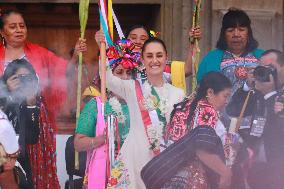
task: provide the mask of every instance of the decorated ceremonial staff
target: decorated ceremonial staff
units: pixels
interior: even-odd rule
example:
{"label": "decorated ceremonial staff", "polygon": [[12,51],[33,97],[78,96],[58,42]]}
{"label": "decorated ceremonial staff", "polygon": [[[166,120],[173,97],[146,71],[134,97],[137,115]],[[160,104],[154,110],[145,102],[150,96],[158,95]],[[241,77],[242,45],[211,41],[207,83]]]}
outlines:
{"label": "decorated ceremonial staff", "polygon": [[[105,116],[106,106],[105,108],[107,98],[106,91],[106,49],[114,46],[113,39],[113,19],[120,38],[124,38],[124,36],[121,29],[112,7],[112,1],[99,0],[98,5],[99,5],[100,25],[101,29],[104,33],[106,41],[101,42],[100,47],[100,66],[101,88],[101,98],[96,98],[97,104],[97,110],[95,136],[106,136],[105,144],[93,149],[87,150],[87,158],[85,175],[84,182],[84,186],[91,189],[96,188],[106,188],[106,181],[108,180],[113,163],[114,165],[116,151],[115,142],[117,142],[118,150],[120,149],[120,139],[118,125],[118,121],[116,116],[111,114]],[[81,30],[81,38],[84,38],[84,34],[85,32],[88,15],[89,0],[81,0],[79,9]],[[81,53],[79,58],[78,75],[78,80],[77,103],[77,126],[78,124],[78,119],[80,115],[81,88],[82,66],[82,55]]]}

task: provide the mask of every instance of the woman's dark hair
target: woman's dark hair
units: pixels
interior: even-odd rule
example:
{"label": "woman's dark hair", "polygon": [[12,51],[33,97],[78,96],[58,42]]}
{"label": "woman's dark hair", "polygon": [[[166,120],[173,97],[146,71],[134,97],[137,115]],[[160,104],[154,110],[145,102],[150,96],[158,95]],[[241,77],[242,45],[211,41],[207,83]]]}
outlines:
{"label": "woman's dark hair", "polygon": [[15,10],[5,10],[7,11],[2,11],[0,14],[0,29],[3,29],[4,25],[4,24],[6,17],[10,16],[12,14],[17,14],[22,16],[23,18],[23,15],[19,12]]}
{"label": "woman's dark hair", "polygon": [[206,98],[208,89],[212,89],[214,92],[214,94],[216,94],[224,90],[224,89],[231,88],[232,86],[231,82],[226,76],[219,72],[210,72],[203,76],[203,77],[197,89],[195,98],[193,100],[190,105],[190,113],[187,121],[189,125],[190,124],[193,118],[194,113],[198,103],[200,100]]}
{"label": "woman's dark hair", "polygon": [[145,50],[147,45],[151,43],[158,43],[162,45],[166,53],[167,53],[166,45],[165,45],[164,41],[158,38],[153,37],[152,39],[152,37],[147,40],[145,42],[142,48],[141,55],[142,53],[142,58],[143,56],[143,54]]}
{"label": "woman's dark hair", "polygon": [[128,38],[131,32],[132,31],[136,29],[140,29],[140,28],[145,30],[149,38],[150,36],[150,31],[143,25],[135,25],[133,26],[127,30],[126,34],[126,38]]}
{"label": "woman's dark hair", "polygon": [[13,75],[19,70],[17,69],[23,68],[27,68],[25,69],[29,70],[32,75],[36,76],[36,73],[33,67],[27,60],[22,58],[23,59],[19,59],[13,60],[11,63],[10,62],[6,68],[2,77],[3,78],[3,82],[6,84],[8,79],[9,78]]}
{"label": "woman's dark hair", "polygon": [[258,47],[258,42],[254,39],[251,27],[251,21],[248,15],[243,10],[237,9],[229,9],[229,10],[224,16],[222,22],[222,26],[219,38],[216,45],[216,48],[223,50],[227,50],[228,47],[225,38],[225,33],[226,29],[230,28],[234,28],[238,26],[243,27],[247,27],[248,29],[248,41],[244,53],[247,54],[247,53],[252,51]]}

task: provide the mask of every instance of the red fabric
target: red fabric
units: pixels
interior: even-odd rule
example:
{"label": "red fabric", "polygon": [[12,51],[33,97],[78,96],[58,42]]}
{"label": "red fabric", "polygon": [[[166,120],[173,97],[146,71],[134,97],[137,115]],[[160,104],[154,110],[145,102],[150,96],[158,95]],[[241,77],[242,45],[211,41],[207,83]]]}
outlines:
{"label": "red fabric", "polygon": [[60,187],[57,175],[56,162],[56,145],[55,126],[49,118],[47,110],[43,101],[40,106],[40,110],[39,125],[40,129],[39,140],[37,144],[31,145],[27,145],[27,151],[32,171],[32,176],[34,185],[36,189],[60,189]]}
{"label": "red fabric", "polygon": [[[141,115],[144,124],[145,132],[146,134],[149,142],[151,146],[151,148],[153,148],[152,143],[150,141],[147,130],[148,130],[148,127],[151,126],[152,123],[151,120],[148,110],[146,110],[143,104],[143,99],[144,99],[141,87],[138,81],[136,79],[135,83],[135,87],[137,99],[138,102]],[[154,148],[153,151],[154,155],[158,155],[160,152],[160,148]]]}
{"label": "red fabric", "polygon": [[[66,83],[66,78],[67,60],[57,57],[55,54],[40,46],[29,42],[27,42],[24,47],[24,52],[28,60],[33,66],[35,70],[39,77],[40,85],[42,91],[41,94],[45,99],[47,103],[47,108],[51,117],[52,121],[54,121],[55,116],[66,98],[67,94]],[[4,70],[5,50],[2,44],[0,46],[0,73],[3,73]]]}
{"label": "red fabric", "polygon": [[149,112],[144,108],[143,101],[144,98],[142,92],[140,85],[138,81],[135,81],[135,86],[136,94],[139,106],[140,111],[144,125],[146,133],[147,133],[147,127],[152,124],[151,121],[149,114]]}

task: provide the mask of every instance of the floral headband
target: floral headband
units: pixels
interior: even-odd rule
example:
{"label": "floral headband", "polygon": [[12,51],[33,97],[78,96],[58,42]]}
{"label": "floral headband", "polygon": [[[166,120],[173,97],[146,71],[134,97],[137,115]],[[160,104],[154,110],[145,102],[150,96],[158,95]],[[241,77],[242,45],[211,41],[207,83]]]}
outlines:
{"label": "floral headband", "polygon": [[107,50],[107,55],[109,62],[109,66],[113,69],[119,65],[121,65],[126,69],[134,69],[138,67],[141,62],[141,57],[140,53],[134,52],[133,53],[134,45],[130,40],[126,39],[121,39],[123,40],[118,40],[114,45]]}

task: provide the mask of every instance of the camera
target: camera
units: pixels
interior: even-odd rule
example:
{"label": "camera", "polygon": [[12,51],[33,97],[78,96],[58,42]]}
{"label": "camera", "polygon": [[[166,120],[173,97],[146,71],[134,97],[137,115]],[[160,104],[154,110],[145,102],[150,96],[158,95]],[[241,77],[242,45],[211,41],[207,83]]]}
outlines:
{"label": "camera", "polygon": [[270,75],[272,75],[274,77],[276,73],[275,69],[271,67],[259,66],[257,66],[254,70],[253,74],[255,79],[256,80],[262,82],[269,82],[270,80]]}

